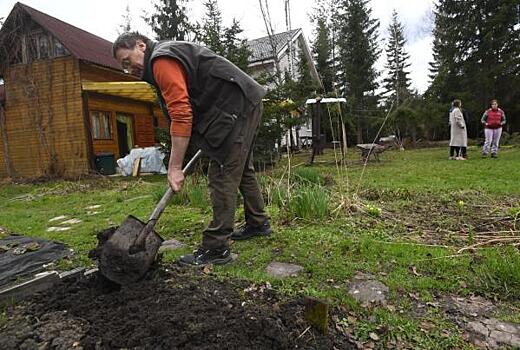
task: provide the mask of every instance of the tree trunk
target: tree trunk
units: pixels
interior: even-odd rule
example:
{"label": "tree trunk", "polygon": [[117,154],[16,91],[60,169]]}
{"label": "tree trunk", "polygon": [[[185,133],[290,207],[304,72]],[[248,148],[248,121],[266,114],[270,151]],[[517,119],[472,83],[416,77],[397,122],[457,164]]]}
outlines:
{"label": "tree trunk", "polygon": [[363,130],[361,124],[361,119],[359,115],[357,117],[357,127],[356,125],[357,131],[357,142],[358,144],[362,144],[363,142]]}
{"label": "tree trunk", "polygon": [[415,125],[414,124],[411,128],[412,143],[414,148],[416,147],[417,135],[417,129]]}

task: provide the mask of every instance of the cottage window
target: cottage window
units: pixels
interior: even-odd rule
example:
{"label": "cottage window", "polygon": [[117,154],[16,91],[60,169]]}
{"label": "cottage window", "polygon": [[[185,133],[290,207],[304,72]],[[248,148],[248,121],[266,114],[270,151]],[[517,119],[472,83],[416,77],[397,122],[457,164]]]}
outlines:
{"label": "cottage window", "polygon": [[50,57],[50,44],[48,35],[45,33],[31,33],[31,45],[30,49],[31,53],[31,59],[46,59]]}
{"label": "cottage window", "polygon": [[45,34],[43,34],[38,37],[38,59],[45,59],[50,57],[49,51],[50,48],[48,36]]}
{"label": "cottage window", "polygon": [[57,57],[64,56],[68,55],[68,52],[62,44],[58,40],[54,39],[54,56]]}
{"label": "cottage window", "polygon": [[112,132],[111,123],[110,112],[95,111],[91,111],[90,113],[92,133],[92,137],[95,139],[112,139]]}

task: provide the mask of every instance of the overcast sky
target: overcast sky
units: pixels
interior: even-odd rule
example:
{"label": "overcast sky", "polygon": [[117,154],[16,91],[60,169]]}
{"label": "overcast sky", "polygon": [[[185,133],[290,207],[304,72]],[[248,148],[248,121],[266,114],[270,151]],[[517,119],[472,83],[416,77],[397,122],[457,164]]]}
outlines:
{"label": "overcast sky", "polygon": [[[122,17],[128,4],[133,20],[133,26],[144,34],[152,35],[149,29],[141,18],[144,11],[152,11],[151,1],[130,0],[23,0],[22,3],[111,41],[114,41],[118,33],[118,26],[123,23]],[[372,16],[380,20],[380,38],[386,38],[388,25],[390,21],[392,10],[396,9],[403,24],[408,42],[406,49],[411,56],[410,76],[412,80],[412,87],[422,93],[428,87],[428,63],[431,59],[431,11],[434,0],[371,0]],[[229,25],[233,17],[240,21],[241,26],[244,30],[244,38],[251,39],[265,36],[266,32],[258,0],[218,0],[219,6],[223,16],[224,24]],[[292,28],[302,28],[308,41],[312,41],[313,35],[313,29],[308,18],[308,14],[312,9],[316,1],[312,0],[291,0],[291,18]],[[286,31],[284,7],[284,0],[267,0],[275,33]],[[191,0],[189,4],[189,13],[193,20],[199,20],[203,15],[203,0]],[[15,0],[0,0],[0,17],[6,18],[16,2]],[[376,65],[379,70],[383,69],[385,60],[384,53]]]}

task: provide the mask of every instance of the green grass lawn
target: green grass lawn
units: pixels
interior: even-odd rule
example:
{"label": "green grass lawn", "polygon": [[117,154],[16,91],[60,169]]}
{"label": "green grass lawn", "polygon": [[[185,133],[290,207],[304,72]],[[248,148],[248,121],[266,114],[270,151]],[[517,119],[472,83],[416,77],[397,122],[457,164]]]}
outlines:
{"label": "green grass lawn", "polygon": [[[270,238],[234,243],[231,250],[239,255],[236,262],[213,269],[216,276],[247,279],[257,283],[268,283],[288,297],[302,294],[326,299],[356,315],[354,319],[338,321],[351,328],[359,339],[367,341],[369,334],[384,325],[388,328],[382,334],[383,341],[401,341],[413,348],[472,348],[462,340],[461,332],[436,307],[423,316],[434,326],[427,332],[421,331],[421,320],[414,312],[417,302],[433,301],[450,294],[461,296],[478,295],[495,300],[501,306],[499,318],[520,323],[520,253],[517,244],[483,244],[493,238],[520,236],[520,148],[503,147],[498,159],[482,159],[477,148],[469,148],[469,161],[449,161],[447,149],[426,149],[384,152],[380,157],[381,161],[362,164],[356,151],[350,148],[346,163],[338,161],[339,156],[329,149],[311,168],[305,165],[309,154],[301,153],[281,160],[275,170],[259,175],[275,232]],[[64,242],[76,251],[74,258],[60,264],[61,269],[92,264],[85,254],[96,245],[96,233],[104,228],[120,224],[129,213],[145,220],[167,184],[165,176],[146,176],[139,179],[118,178],[81,180],[76,182],[62,181],[28,185],[4,185],[0,187],[0,226],[12,232]],[[202,230],[211,216],[203,178],[190,178],[184,190],[166,210],[156,229],[165,239],[175,238],[187,244],[187,248],[164,254],[163,261],[168,262],[193,249],[200,242]],[[348,281],[358,272],[370,273],[390,288],[389,306],[361,307],[348,293]],[[280,280],[267,276],[265,266],[272,261],[296,263],[304,267],[304,272],[297,277]],[[61,215],[82,220],[66,232],[48,232],[50,226],[60,226],[48,220]],[[458,249],[480,243],[479,248],[458,253]],[[244,215],[239,209],[237,220]]]}

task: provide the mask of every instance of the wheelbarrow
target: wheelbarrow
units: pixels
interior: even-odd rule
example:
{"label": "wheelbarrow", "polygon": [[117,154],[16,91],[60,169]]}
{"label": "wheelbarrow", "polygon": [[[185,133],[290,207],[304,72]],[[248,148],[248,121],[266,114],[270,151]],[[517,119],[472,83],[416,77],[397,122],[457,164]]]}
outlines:
{"label": "wheelbarrow", "polygon": [[[105,242],[101,243],[97,253],[99,260],[98,267],[101,274],[110,280],[118,284],[123,285],[129,284],[137,281],[143,278],[154,262],[157,252],[163,241],[163,239],[155,232],[154,228],[159,218],[163,212],[174,193],[169,185],[167,190],[157,205],[146,223],[130,215],[123,222],[109,237]],[[186,174],[202,154],[200,149],[187,164],[183,169],[183,173]]]}

